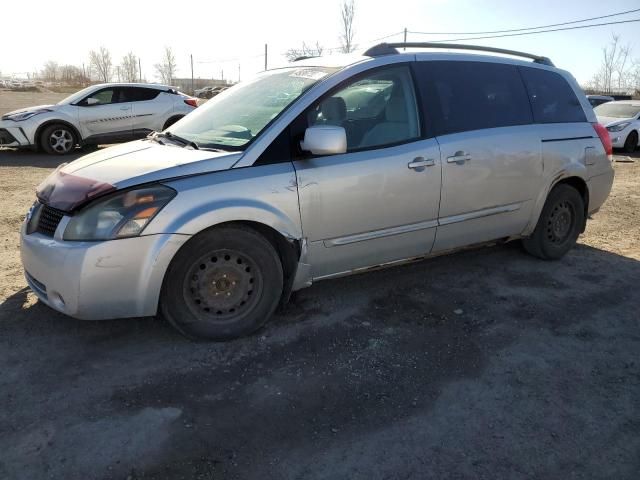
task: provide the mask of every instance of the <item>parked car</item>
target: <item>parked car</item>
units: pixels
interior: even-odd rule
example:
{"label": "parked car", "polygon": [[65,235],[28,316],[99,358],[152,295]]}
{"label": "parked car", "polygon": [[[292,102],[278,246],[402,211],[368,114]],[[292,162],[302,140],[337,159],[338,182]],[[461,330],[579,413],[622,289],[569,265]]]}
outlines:
{"label": "parked car", "polygon": [[209,86],[198,90],[195,90],[194,93],[198,98],[204,98],[209,99],[220,93],[229,87],[213,87]]}
{"label": "parked car", "polygon": [[197,104],[195,99],[165,85],[113,83],[91,86],[73,94],[55,105],[46,105],[20,109],[6,114],[0,117],[0,144],[6,146],[40,148],[49,154],[68,154],[78,145],[85,145],[122,142],[144,137],[153,131],[164,130],[196,108]]}
{"label": "parked car", "polygon": [[599,122],[604,125],[610,134],[613,147],[617,148],[621,148],[627,153],[631,153],[635,151],[639,144],[640,132],[640,100],[625,100],[605,103],[595,108],[594,111]]}
{"label": "parked car", "polygon": [[604,103],[613,101],[615,100],[614,98],[610,96],[600,95],[587,95],[587,98],[592,107],[595,107]]}
{"label": "parked car", "polygon": [[590,216],[598,211],[610,192],[613,179],[610,138],[572,76],[543,57],[485,47],[443,45],[447,48],[482,50],[531,58],[534,62],[500,56],[401,50],[404,46],[438,49],[442,44],[380,44],[359,55],[308,59],[265,73],[218,96],[165,131],[143,140],[99,151],[59,168],[41,184],[21,231],[21,254],[28,284],[42,302],[63,313],[83,319],[149,316],[160,313],[187,336],[222,339],[248,334],[261,327],[290,293],[322,280],[435,255],[472,245],[521,239],[527,252],[542,259],[559,259],[572,248]]}

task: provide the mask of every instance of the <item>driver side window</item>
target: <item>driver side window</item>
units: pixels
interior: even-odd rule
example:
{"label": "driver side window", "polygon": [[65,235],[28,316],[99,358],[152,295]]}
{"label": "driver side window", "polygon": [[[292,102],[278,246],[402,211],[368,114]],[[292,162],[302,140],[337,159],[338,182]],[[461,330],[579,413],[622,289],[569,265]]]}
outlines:
{"label": "driver side window", "polygon": [[357,80],[322,100],[309,110],[307,117],[307,126],[322,125],[342,126],[345,130],[347,139],[347,150],[351,151],[404,143],[419,138],[420,132],[416,100],[409,67],[403,65],[379,70]]}
{"label": "driver side window", "polygon": [[95,105],[104,105],[118,102],[117,96],[117,91],[111,88],[101,90],[93,94],[88,97],[82,103],[86,105],[89,104],[88,100],[90,99],[97,100],[97,103],[92,103]]}

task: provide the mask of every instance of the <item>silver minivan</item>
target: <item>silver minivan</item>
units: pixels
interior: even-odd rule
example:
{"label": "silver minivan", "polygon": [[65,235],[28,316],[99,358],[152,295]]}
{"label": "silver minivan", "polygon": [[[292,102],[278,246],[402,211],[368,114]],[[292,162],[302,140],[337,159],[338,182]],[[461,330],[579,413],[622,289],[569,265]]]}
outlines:
{"label": "silver minivan", "polygon": [[[165,131],[141,140],[94,152],[57,169],[38,187],[37,198],[21,229],[21,253],[27,282],[42,302],[72,317],[93,320],[161,314],[186,336],[225,339],[248,334],[261,327],[292,292],[318,281],[380,266],[414,260],[476,244],[521,239],[525,250],[542,259],[559,259],[574,245],[589,216],[598,210],[610,192],[613,179],[610,139],[573,77],[544,57],[483,47],[447,45],[464,53],[442,52],[443,44],[380,44],[359,55],[304,59],[261,74],[224,92]],[[484,49],[490,56],[467,52]]]}

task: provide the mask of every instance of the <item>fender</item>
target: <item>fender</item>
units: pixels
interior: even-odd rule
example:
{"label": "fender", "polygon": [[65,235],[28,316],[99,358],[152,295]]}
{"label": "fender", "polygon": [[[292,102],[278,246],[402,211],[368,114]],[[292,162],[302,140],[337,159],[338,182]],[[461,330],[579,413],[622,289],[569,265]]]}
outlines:
{"label": "fender", "polygon": [[54,124],[61,124],[70,128],[74,133],[76,140],[79,145],[82,145],[83,141],[82,136],[77,128],[73,124],[68,121],[58,118],[52,118],[46,120],[39,125],[38,126],[34,135],[34,145],[39,145],[40,137],[43,130],[48,126]]}
{"label": "fender", "polygon": [[174,233],[188,235],[194,235],[202,231],[220,224],[231,222],[254,222],[272,228],[289,240],[299,240],[303,237],[300,225],[290,218],[285,212],[259,200],[246,198],[233,199],[203,203],[177,217],[164,228]]}
{"label": "fender", "polygon": [[227,170],[163,182],[176,190],[178,194],[151,222],[144,234],[169,233],[193,235],[214,226],[228,222],[254,222],[271,228],[289,240],[301,240],[303,236],[299,207],[296,178],[295,172],[290,162],[276,164]]}
{"label": "fender", "polygon": [[545,187],[541,189],[535,202],[529,222],[520,235],[524,237],[532,234],[537,224],[548,195],[555,186],[562,181],[571,178],[577,178],[584,182],[588,200],[587,173],[586,166],[573,162],[565,168],[556,172],[549,176],[544,177],[549,179]]}

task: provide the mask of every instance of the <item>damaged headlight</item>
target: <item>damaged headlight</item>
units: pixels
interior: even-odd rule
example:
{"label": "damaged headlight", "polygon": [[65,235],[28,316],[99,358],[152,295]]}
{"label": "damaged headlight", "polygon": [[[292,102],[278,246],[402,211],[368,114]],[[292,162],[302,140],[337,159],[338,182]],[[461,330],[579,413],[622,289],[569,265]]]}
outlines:
{"label": "damaged headlight", "polygon": [[82,241],[93,240],[106,240],[139,236],[146,226],[163,207],[176,195],[176,191],[166,186],[160,185],[146,187],[120,192],[106,196],[91,203],[72,217],[67,226],[63,236],[64,240]]}

